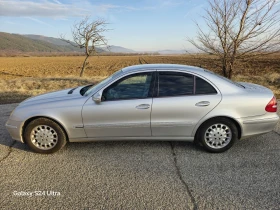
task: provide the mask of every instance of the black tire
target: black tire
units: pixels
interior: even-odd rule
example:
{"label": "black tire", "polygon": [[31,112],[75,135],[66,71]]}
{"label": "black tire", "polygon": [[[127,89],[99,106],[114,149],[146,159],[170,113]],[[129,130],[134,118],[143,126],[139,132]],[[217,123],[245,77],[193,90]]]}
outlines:
{"label": "black tire", "polygon": [[[230,119],[224,118],[216,118],[208,121],[207,121],[201,125],[197,132],[198,132],[196,136],[197,137],[196,142],[200,142],[206,151],[214,153],[218,153],[223,152],[227,150],[232,147],[234,143],[238,138],[238,130],[236,126]],[[225,141],[223,140],[226,135]],[[219,141],[221,143],[216,143]]]}
{"label": "black tire", "polygon": [[[35,152],[43,154],[48,154],[56,152],[62,148],[64,147],[67,142],[67,138],[65,133],[63,129],[57,123],[52,120],[45,118],[37,118],[29,123],[25,128],[23,135],[25,143]],[[49,143],[44,143],[44,141],[48,141],[44,139],[43,138],[42,143],[36,140],[35,137],[33,136],[38,136],[36,138],[41,138],[42,140],[42,136],[41,137],[38,135],[48,135],[48,133],[40,134],[37,135],[37,128],[40,133],[40,128],[46,128],[45,131],[50,133],[52,141],[52,143],[48,142]],[[33,143],[32,141],[33,138]]]}

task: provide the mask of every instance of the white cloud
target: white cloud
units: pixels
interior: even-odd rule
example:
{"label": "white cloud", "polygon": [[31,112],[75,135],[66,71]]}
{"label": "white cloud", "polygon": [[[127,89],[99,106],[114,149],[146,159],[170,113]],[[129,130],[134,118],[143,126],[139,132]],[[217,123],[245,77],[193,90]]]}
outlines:
{"label": "white cloud", "polygon": [[189,18],[195,16],[197,14],[202,14],[203,11],[202,11],[205,6],[205,3],[203,3],[201,4],[195,5],[194,7],[190,7],[186,14],[185,13],[184,18]]}
{"label": "white cloud", "polygon": [[49,17],[57,19],[60,18],[64,19],[68,17],[89,16],[107,16],[109,13],[109,11],[119,12],[128,11],[154,10],[161,8],[172,7],[177,7],[183,4],[188,4],[191,0],[156,0],[151,4],[151,0],[146,0],[146,3],[141,7],[136,7],[128,5],[121,5],[123,6],[112,4],[94,4],[89,1],[91,0],[73,0],[68,3],[63,3],[59,0],[0,0],[0,16],[13,17]]}
{"label": "white cloud", "polygon": [[76,8],[72,5],[67,5],[59,4],[47,1],[32,2],[32,1],[4,0],[0,0],[0,16],[21,17],[27,16],[28,17],[32,16],[41,17],[53,17],[74,16],[78,16],[82,15],[85,10],[80,8]]}
{"label": "white cloud", "polygon": [[176,7],[188,4],[193,0],[156,0],[155,3],[156,1],[157,6],[162,7]]}
{"label": "white cloud", "polygon": [[41,24],[52,27],[53,26],[43,21],[39,20],[35,18],[29,17],[24,17],[27,19],[31,20],[40,24]]}
{"label": "white cloud", "polygon": [[160,8],[173,7],[177,7],[183,4],[188,4],[191,0],[155,0],[151,5],[151,1],[147,2],[141,7],[136,7],[128,5],[102,4],[94,4],[89,1],[91,0],[73,0],[68,3],[63,3],[59,0],[0,0],[0,16],[11,17],[48,17],[56,19],[66,19],[69,17],[94,16],[106,17],[112,15],[111,11],[118,12],[132,11],[151,10],[157,10]]}
{"label": "white cloud", "polygon": [[63,4],[58,0],[54,0],[50,1],[46,0],[40,0],[35,2],[30,0],[0,0],[0,16],[15,17],[47,17],[58,18],[73,17],[89,15],[103,15],[110,10],[116,9],[121,10],[123,9],[128,10],[132,10],[132,7],[124,7],[116,5],[108,4],[92,5],[89,1],[85,0],[74,1],[74,3],[68,4]]}
{"label": "white cloud", "polygon": [[10,24],[8,25],[12,24],[13,25],[17,23],[10,21],[4,21],[5,24]]}
{"label": "white cloud", "polygon": [[53,2],[59,4],[63,4],[61,2],[57,0],[53,0]]}
{"label": "white cloud", "polygon": [[160,6],[165,7],[172,7],[180,5],[184,3],[184,1],[180,0],[174,0],[176,1],[172,0],[160,0],[159,3],[160,1]]}

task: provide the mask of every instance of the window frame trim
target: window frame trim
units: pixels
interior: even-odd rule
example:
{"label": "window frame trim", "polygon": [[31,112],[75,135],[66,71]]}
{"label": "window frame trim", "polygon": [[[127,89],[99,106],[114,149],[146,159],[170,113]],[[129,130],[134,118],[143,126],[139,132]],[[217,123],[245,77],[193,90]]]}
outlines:
{"label": "window frame trim", "polygon": [[[193,72],[185,71],[186,70],[174,69],[161,69],[156,71],[156,77],[157,91],[157,95],[152,98],[162,98],[179,97],[185,97],[194,96],[211,95],[219,95],[220,93],[219,89],[210,81],[202,76]],[[178,95],[174,96],[159,96],[159,72],[169,72],[174,73],[174,72],[178,73],[187,74],[192,76],[194,81],[193,86],[194,84],[193,90],[193,94]],[[196,77],[202,79],[208,83],[215,89],[216,93],[202,94],[196,94]]]}

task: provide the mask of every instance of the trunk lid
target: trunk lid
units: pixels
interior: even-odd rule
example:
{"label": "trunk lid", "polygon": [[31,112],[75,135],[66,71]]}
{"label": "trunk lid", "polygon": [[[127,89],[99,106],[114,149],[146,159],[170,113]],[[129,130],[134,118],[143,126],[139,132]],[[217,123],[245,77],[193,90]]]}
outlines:
{"label": "trunk lid", "polygon": [[244,87],[245,91],[249,92],[253,93],[251,92],[260,93],[272,93],[273,95],[273,92],[269,89],[263,86],[256,84],[244,82],[238,82],[238,84],[242,85]]}

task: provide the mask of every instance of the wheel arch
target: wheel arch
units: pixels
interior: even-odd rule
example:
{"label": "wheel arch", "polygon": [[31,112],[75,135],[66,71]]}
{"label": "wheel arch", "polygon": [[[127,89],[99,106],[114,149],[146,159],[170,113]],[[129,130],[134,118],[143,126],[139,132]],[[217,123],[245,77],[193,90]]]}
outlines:
{"label": "wheel arch", "polygon": [[67,131],[65,127],[62,123],[55,119],[48,116],[34,116],[32,117],[31,117],[26,120],[25,121],[22,127],[21,132],[21,136],[24,143],[26,143],[23,136],[24,131],[27,125],[32,121],[39,118],[45,118],[50,120],[58,124],[64,132],[65,133],[67,142],[69,142],[69,136]]}
{"label": "wheel arch", "polygon": [[234,123],[238,131],[238,139],[240,139],[242,135],[242,128],[239,122],[235,119],[231,117],[227,116],[214,116],[216,117],[212,117],[207,119],[200,124],[197,128],[195,132],[195,136],[194,134],[195,140],[197,135],[197,134],[199,130],[201,127],[202,126],[209,121],[212,120],[221,118],[230,120],[231,121]]}

